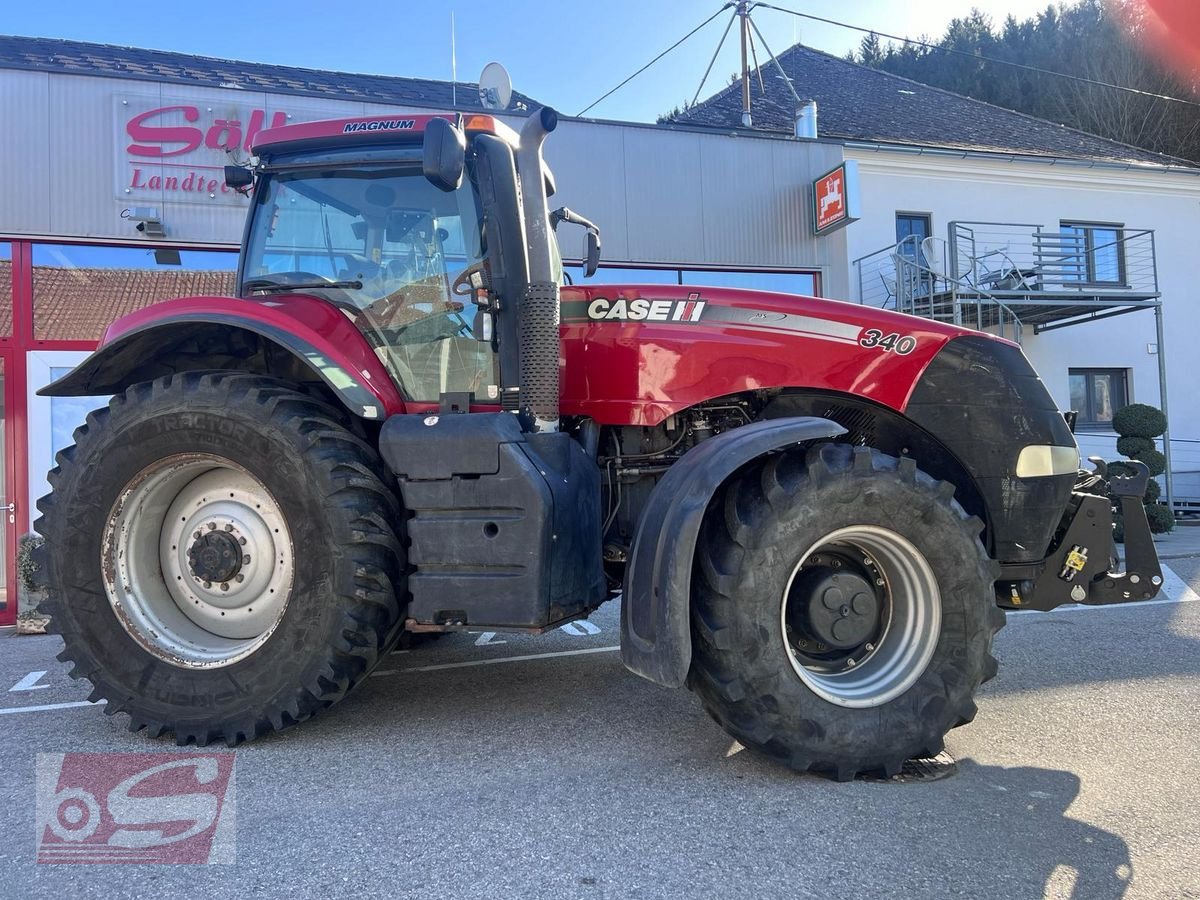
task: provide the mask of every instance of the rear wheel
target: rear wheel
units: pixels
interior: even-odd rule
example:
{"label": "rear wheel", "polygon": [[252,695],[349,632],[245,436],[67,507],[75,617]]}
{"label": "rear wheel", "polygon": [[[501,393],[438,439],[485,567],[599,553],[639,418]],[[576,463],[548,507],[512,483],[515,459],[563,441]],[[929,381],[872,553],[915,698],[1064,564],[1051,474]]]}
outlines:
{"label": "rear wheel", "polygon": [[54,491],[40,502],[38,529],[45,536],[51,629],[62,635],[72,676],[90,679],[95,689],[90,699],[107,701],[106,712],[128,712],[131,730],[172,731],[179,743],[239,742],[305,719],[340,700],[375,667],[400,632],[403,565],[398,504],[384,484],[376,452],[340,425],[337,411],[273,379],[237,373],[189,373],[132,387],[89,416],[49,477]]}
{"label": "rear wheel", "polygon": [[937,755],[947,731],[975,717],[974,692],[997,668],[989,649],[1005,615],[993,603],[994,567],[978,538],[983,523],[966,515],[953,499],[953,488],[919,471],[911,459],[897,459],[867,448],[830,444],[776,455],[738,474],[709,508],[698,553],[693,606],[693,663],[689,681],[715,719],[741,742],[801,770],[822,770],[845,780],[864,770],[894,774],[908,758]]}

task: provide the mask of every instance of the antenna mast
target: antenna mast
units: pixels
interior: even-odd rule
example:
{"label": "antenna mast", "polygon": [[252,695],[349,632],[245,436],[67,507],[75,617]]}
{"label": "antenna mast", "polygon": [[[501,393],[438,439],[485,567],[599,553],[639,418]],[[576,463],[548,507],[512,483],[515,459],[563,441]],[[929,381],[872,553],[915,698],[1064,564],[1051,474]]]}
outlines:
{"label": "antenna mast", "polygon": [[738,0],[736,13],[740,18],[741,52],[742,112],[742,127],[752,127],[750,77],[748,57],[749,34],[750,36],[749,4],[748,0]]}

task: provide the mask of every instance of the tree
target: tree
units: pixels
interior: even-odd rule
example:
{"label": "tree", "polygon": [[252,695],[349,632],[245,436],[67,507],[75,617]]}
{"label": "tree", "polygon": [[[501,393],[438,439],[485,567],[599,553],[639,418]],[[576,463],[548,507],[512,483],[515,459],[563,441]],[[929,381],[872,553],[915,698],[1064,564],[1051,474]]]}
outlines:
{"label": "tree", "polygon": [[[1200,71],[1187,77],[1164,67],[1148,48],[1149,27],[1141,0],[1076,0],[1047,8],[1022,22],[1009,15],[998,29],[978,8],[951,22],[943,36],[930,47],[908,42],[882,44],[874,33],[864,38],[854,61],[918,81],[1163,154],[1200,162],[1200,106],[1184,104],[1059,77],[1047,72],[1065,73],[1098,82],[1127,86],[1146,93],[1200,100]],[[1005,66],[1004,61],[1049,71],[1039,72]]]}

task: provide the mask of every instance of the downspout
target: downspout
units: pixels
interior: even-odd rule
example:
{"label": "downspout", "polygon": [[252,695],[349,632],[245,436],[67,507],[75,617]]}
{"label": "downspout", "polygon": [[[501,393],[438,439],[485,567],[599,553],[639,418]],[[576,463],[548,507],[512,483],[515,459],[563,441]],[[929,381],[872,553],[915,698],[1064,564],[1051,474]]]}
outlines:
{"label": "downspout", "polygon": [[529,268],[529,279],[520,308],[520,361],[523,415],[529,419],[535,432],[557,431],[559,426],[559,362],[560,350],[559,327],[559,285],[555,279],[551,243],[554,239],[550,223],[546,192],[546,176],[542,153],[545,137],[557,127],[558,117],[553,109],[545,107],[529,116],[521,130],[517,160],[521,185]]}

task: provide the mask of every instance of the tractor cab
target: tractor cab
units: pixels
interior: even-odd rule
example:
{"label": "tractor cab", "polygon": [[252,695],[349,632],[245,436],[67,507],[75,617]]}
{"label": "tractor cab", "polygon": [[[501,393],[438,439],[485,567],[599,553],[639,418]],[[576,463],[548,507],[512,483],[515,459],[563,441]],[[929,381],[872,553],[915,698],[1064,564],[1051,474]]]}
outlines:
{"label": "tractor cab", "polygon": [[[515,173],[519,135],[490,115],[354,119],[287,126],[262,132],[254,148],[259,161],[252,171],[230,167],[228,180],[255,191],[239,269],[239,295],[247,300],[285,294],[310,294],[342,310],[360,331],[407,401],[436,402],[448,395],[494,404],[501,398],[501,346],[492,312],[528,278],[525,228]],[[563,267],[553,235],[546,241],[552,281],[559,284]],[[508,362],[514,389],[520,363],[511,355]],[[548,193],[554,182],[538,159]]]}

